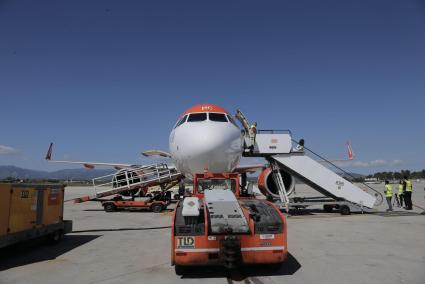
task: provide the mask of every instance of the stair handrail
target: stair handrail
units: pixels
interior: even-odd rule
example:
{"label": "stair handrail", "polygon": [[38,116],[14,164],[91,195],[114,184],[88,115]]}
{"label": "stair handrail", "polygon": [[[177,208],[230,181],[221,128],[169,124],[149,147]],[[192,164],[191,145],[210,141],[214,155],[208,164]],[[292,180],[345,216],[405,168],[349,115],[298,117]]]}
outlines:
{"label": "stair handrail", "polygon": [[[151,182],[156,181],[160,182],[165,179],[172,179],[176,176],[181,175],[177,170],[174,174],[171,169],[165,164],[157,164],[153,165],[131,168],[126,168],[121,170],[123,175],[123,179],[114,179],[119,172],[119,171],[111,174],[100,177],[95,178],[91,181],[93,182],[94,193],[96,196],[104,193],[110,191],[114,191],[121,190],[125,188],[131,189],[132,186],[140,186]],[[102,181],[107,178],[111,178],[113,180],[109,180],[100,184],[96,184],[96,181]],[[101,187],[105,187],[108,186],[108,189],[101,191],[98,189]],[[145,169],[150,169],[146,172],[140,175],[140,171],[147,170]],[[115,181],[119,185],[115,187],[114,186]],[[128,173],[134,173],[137,175],[130,174]]]}
{"label": "stair handrail", "polygon": [[[330,161],[312,150],[304,145],[303,148],[314,155],[322,160],[327,163],[339,170],[346,175],[350,177],[354,180],[357,178],[355,177],[340,167]],[[381,205],[383,202],[383,197],[382,193],[363,182],[360,182],[361,184],[365,186],[371,190],[375,192],[376,201],[375,204],[377,206]],[[292,138],[291,139],[293,142],[298,144],[298,141]],[[378,197],[379,195],[379,199]]]}

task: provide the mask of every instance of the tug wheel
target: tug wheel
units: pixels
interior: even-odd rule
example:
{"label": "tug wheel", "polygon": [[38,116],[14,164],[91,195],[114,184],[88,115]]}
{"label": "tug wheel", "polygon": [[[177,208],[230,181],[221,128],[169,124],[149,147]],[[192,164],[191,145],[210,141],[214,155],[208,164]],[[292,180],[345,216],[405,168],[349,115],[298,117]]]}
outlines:
{"label": "tug wheel", "polygon": [[112,212],[116,211],[116,208],[114,204],[112,203],[106,203],[103,205],[104,207],[105,212]]}
{"label": "tug wheel", "polygon": [[161,204],[154,204],[153,206],[152,204],[151,210],[155,213],[159,213],[161,212],[163,208]]}

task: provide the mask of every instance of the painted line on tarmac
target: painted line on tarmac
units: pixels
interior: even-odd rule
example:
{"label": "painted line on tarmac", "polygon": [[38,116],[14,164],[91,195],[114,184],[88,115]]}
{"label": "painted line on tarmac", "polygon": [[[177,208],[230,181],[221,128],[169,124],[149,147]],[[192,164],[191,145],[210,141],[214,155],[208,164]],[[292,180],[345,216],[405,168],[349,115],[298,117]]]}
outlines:
{"label": "painted line on tarmac", "polygon": [[412,206],[423,210],[425,211],[425,208],[418,206],[419,205],[412,204]]}
{"label": "painted line on tarmac", "polygon": [[263,284],[265,283],[256,277],[250,277],[242,280],[233,280],[227,277],[228,283],[233,284]]}
{"label": "painted line on tarmac", "polygon": [[[247,277],[242,273],[239,270],[236,275],[231,275],[227,277],[227,280],[228,284],[264,284],[264,282],[259,279],[260,278],[254,277]],[[231,278],[237,278],[241,280],[234,280]]]}
{"label": "painted line on tarmac", "polygon": [[248,278],[255,284],[263,284],[265,283],[256,277],[250,277],[252,278]]}
{"label": "painted line on tarmac", "polygon": [[263,284],[263,282],[251,282],[249,278],[248,278],[241,280],[233,280],[229,277],[227,277],[227,280],[228,284],[254,284],[252,283],[257,284]]}

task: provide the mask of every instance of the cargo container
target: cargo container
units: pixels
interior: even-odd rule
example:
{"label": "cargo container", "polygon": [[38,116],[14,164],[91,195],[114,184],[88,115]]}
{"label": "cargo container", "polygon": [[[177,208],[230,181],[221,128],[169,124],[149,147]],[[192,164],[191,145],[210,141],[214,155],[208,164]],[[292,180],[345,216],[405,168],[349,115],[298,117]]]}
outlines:
{"label": "cargo container", "polygon": [[57,242],[61,240],[64,234],[72,231],[72,221],[63,221],[64,197],[64,185],[53,185],[47,184],[43,185],[25,184],[0,184],[0,248],[22,241],[45,236],[49,237],[53,242]]}

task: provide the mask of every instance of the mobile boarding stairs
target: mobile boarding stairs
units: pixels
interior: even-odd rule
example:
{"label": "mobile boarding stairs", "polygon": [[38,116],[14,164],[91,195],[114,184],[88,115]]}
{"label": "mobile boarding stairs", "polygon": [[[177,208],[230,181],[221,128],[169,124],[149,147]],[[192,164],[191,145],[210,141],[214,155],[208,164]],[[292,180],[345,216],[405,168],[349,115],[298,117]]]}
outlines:
{"label": "mobile boarding stairs", "polygon": [[92,180],[93,186],[93,194],[75,199],[74,200],[75,203],[79,203],[87,201],[93,201],[100,200],[100,198],[131,191],[135,192],[146,189],[153,186],[161,186],[162,190],[166,190],[177,184],[184,176],[173,167],[169,167],[168,165],[160,163],[161,164],[155,164],[143,166],[134,166],[122,169],[115,173],[99,177]]}
{"label": "mobile boarding stairs", "polygon": [[[383,195],[378,191],[365,184],[365,189],[360,188],[328,168],[323,163],[336,168],[347,175],[350,175],[334,164],[301,145],[292,139],[292,133],[288,130],[261,130],[256,132],[255,139],[252,139],[252,133],[245,131],[245,147],[244,156],[251,157],[263,157],[270,163],[274,180],[279,189],[280,203],[281,208],[290,209],[304,208],[308,206],[318,204],[326,206],[333,205],[340,207],[342,214],[349,214],[351,208],[358,208],[363,212],[364,208],[372,208],[379,205],[383,202]],[[286,191],[279,168],[289,173],[298,180],[303,182],[325,196],[323,197],[301,198],[289,198]],[[308,155],[316,155],[321,161],[314,160]],[[344,213],[342,208],[348,208],[348,212]],[[299,147],[293,147],[293,142]]]}

